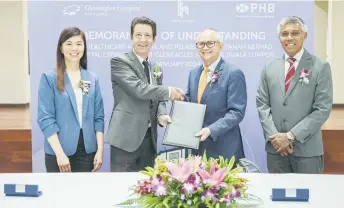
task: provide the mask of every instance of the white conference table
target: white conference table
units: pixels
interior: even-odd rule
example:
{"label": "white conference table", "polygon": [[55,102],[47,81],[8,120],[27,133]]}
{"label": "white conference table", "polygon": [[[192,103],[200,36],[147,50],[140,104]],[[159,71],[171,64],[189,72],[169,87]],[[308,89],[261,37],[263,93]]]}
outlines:
{"label": "white conference table", "polygon": [[[19,173],[17,174],[0,174],[0,208],[92,208],[116,208],[115,204],[127,199],[130,193],[128,187],[135,184],[143,176],[138,173],[60,173],[56,174],[40,173],[29,173],[25,174]],[[281,208],[315,208],[319,207],[334,208],[344,207],[344,197],[343,193],[344,183],[344,175],[317,175],[295,174],[274,174],[252,173],[242,173],[241,176],[247,178],[250,182],[250,187],[249,192],[258,196],[263,200],[263,204],[251,206],[240,205],[237,207]],[[310,192],[310,202],[271,202],[270,197],[272,188],[309,188]],[[36,198],[16,197],[5,197],[3,188],[5,183],[24,184],[38,184],[40,189],[43,193],[41,197]]]}

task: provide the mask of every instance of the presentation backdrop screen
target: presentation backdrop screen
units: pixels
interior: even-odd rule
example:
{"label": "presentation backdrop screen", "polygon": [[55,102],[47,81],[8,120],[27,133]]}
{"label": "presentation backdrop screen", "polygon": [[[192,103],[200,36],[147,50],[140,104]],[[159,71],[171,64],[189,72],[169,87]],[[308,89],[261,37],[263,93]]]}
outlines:
{"label": "presentation backdrop screen", "polygon": [[[164,85],[179,87],[186,91],[188,75],[191,69],[198,67],[202,64],[195,46],[199,32],[207,28],[213,28],[220,31],[224,46],[221,56],[227,61],[238,66],[244,72],[247,85],[248,100],[245,118],[240,124],[246,158],[257,164],[262,172],[266,172],[266,154],[262,128],[260,124],[256,107],[256,95],[260,74],[264,64],[275,57],[284,55],[277,34],[277,25],[284,16],[300,16],[307,25],[309,30],[305,46],[309,52],[313,53],[314,29],[314,1],[289,2],[285,1],[269,1],[265,2],[255,1],[195,1],[175,0],[173,1],[74,1],[28,1],[31,93],[32,129],[32,144],[33,172],[45,172],[44,157],[44,137],[37,123],[37,100],[39,81],[42,72],[56,68],[56,51],[58,39],[62,30],[67,27],[76,26],[85,32],[87,41],[88,69],[96,73],[99,77],[105,108],[105,133],[106,133],[114,102],[112,92],[110,70],[110,60],[114,56],[131,50],[130,26],[132,19],[138,16],[146,16],[157,22],[157,35],[156,42],[150,54],[150,58],[158,63],[164,71]],[[105,144],[104,163],[101,171],[109,171],[110,162],[109,151],[109,146]],[[164,129],[159,127],[158,151],[165,151],[172,147],[161,145]],[[170,109],[171,102],[167,102],[167,108]]]}

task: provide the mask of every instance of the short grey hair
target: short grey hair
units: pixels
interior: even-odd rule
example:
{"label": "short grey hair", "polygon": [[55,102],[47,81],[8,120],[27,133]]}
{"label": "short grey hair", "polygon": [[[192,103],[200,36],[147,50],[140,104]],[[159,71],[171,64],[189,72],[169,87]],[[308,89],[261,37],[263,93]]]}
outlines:
{"label": "short grey hair", "polygon": [[284,17],[277,26],[277,33],[279,36],[281,28],[281,27],[286,25],[287,24],[292,23],[296,23],[300,24],[301,28],[302,31],[306,33],[307,33],[308,29],[307,26],[301,18],[296,16],[291,16],[287,17]]}
{"label": "short grey hair", "polygon": [[205,29],[202,33],[204,32],[211,31],[215,33],[215,35],[216,39],[220,42],[222,42],[222,38],[220,32],[217,30],[213,28],[209,28]]}

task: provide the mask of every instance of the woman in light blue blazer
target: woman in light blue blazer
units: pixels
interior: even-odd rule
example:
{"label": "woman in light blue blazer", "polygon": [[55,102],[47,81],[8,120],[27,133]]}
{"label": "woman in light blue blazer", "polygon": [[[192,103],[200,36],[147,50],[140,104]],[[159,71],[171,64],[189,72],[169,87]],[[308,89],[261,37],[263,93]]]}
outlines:
{"label": "woman in light blue blazer", "polygon": [[60,35],[57,48],[57,66],[55,70],[44,72],[41,77],[38,93],[38,124],[45,137],[44,143],[45,157],[45,163],[47,172],[89,172],[99,170],[102,164],[103,159],[104,115],[104,110],[103,101],[98,79],[96,75],[87,69],[87,54],[85,34],[78,28],[73,27],[64,29]]}

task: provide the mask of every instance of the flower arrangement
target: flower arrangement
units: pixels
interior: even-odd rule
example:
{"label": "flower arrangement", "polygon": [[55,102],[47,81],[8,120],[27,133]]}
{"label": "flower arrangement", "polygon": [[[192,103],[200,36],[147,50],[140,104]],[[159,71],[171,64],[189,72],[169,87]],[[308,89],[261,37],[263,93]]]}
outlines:
{"label": "flower arrangement", "polygon": [[308,76],[310,75],[310,70],[308,69],[303,69],[302,73],[301,71],[300,73],[299,80],[302,84],[302,88],[304,85],[305,84],[309,84],[309,80]]}
{"label": "flower arrangement", "polygon": [[243,199],[248,200],[257,198],[252,195],[247,193],[247,180],[236,175],[244,168],[239,166],[233,169],[232,168],[235,160],[234,157],[229,161],[221,157],[218,159],[207,159],[205,153],[203,157],[197,156],[190,156],[186,159],[181,159],[175,162],[163,161],[156,159],[156,163],[155,168],[149,167],[139,173],[149,176],[146,179],[138,181],[137,185],[133,186],[132,189],[137,198],[128,200],[118,205],[127,205],[138,204],[144,207],[154,207],[158,208],[166,207],[187,208],[207,207],[211,208],[234,207],[237,199]]}
{"label": "flower arrangement", "polygon": [[91,85],[91,82],[89,81],[80,80],[79,85],[78,85],[80,89],[81,87],[82,93],[82,94],[87,96],[88,94],[89,89]]}

